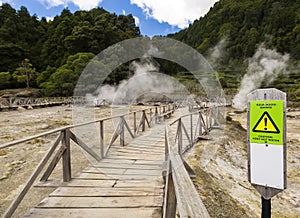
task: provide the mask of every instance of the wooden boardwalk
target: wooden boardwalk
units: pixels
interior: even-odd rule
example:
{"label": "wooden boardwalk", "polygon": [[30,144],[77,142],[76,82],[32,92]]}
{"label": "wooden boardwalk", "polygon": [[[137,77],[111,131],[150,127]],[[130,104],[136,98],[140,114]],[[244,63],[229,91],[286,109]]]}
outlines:
{"label": "wooden boardwalk", "polygon": [[112,146],[106,158],[99,161],[96,165],[92,165],[86,168],[83,172],[76,176],[67,184],[58,188],[29,212],[24,217],[130,217],[162,217],[163,196],[164,182],[162,174],[162,169],[165,156],[165,152],[164,125],[157,125],[157,126],[141,136],[136,138],[128,145],[124,147],[118,146]]}
{"label": "wooden boardwalk", "polygon": [[[207,108],[202,111],[189,112],[187,108],[174,111],[170,106],[163,106],[163,110],[156,108],[148,111],[144,110],[140,111],[141,119],[137,123],[137,111],[115,117],[107,118],[81,124],[60,128],[34,136],[0,145],[0,148],[5,148],[37,138],[60,132],[60,134],[55,142],[49,149],[19,194],[11,204],[3,217],[8,218],[12,215],[51,157],[55,155],[40,180],[42,184],[48,179],[59,160],[62,159],[63,181],[57,188],[37,205],[26,213],[23,217],[109,217],[176,217],[176,207],[181,217],[210,217],[190,179],[193,174],[190,167],[185,163],[182,155],[201,138],[206,138],[211,128],[218,124],[217,118],[220,112]],[[72,132],[74,128],[99,122],[100,137],[99,144],[101,158]],[[70,139],[98,161],[92,163],[80,173],[71,177],[71,164]],[[103,122],[114,118],[119,119],[119,123],[104,153]],[[174,120],[167,125],[163,121],[150,127],[150,123],[160,121],[172,115]],[[133,115],[133,132],[124,117]],[[125,144],[124,134],[126,128],[133,139]],[[120,144],[114,142],[120,136]],[[138,134],[140,129],[143,134]],[[146,123],[148,127],[145,132]]]}

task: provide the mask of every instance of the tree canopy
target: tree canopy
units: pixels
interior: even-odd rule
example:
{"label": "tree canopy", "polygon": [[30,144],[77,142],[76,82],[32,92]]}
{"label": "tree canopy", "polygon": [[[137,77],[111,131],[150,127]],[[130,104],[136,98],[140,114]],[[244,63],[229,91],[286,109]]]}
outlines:
{"label": "tree canopy", "polygon": [[[139,28],[135,25],[135,21],[132,15],[118,15],[109,13],[102,8],[95,8],[89,11],[78,11],[71,13],[68,9],[64,9],[61,14],[48,21],[44,18],[39,19],[35,14],[31,16],[25,7],[16,10],[5,2],[0,8],[0,78],[2,79],[0,89],[24,87],[31,85],[44,89],[44,93],[48,95],[71,95],[70,91],[74,86],[74,81],[70,82],[66,81],[78,79],[78,69],[82,68],[81,63],[91,59],[95,55],[99,53],[104,49],[111,45],[123,40],[135,37],[140,36]],[[30,60],[31,68],[36,70],[36,77],[32,77],[30,83],[24,83],[24,74],[20,73],[20,66],[26,60]],[[72,58],[78,62],[71,64]],[[59,85],[63,85],[61,89],[57,89]],[[53,87],[53,91],[49,91],[49,87]],[[66,91],[62,91],[65,87]],[[62,81],[55,81],[56,79]]]}
{"label": "tree canopy", "polygon": [[294,60],[300,61],[300,1],[294,0],[279,1],[277,0],[219,0],[205,16],[197,20],[188,28],[174,34],[168,36],[184,42],[192,46],[205,55],[209,55],[210,49],[215,46],[223,39],[226,43],[224,50],[225,55],[219,63],[219,67],[237,68],[244,64],[245,59],[252,56],[260,44],[263,43],[269,48],[273,48],[282,53],[289,53]]}

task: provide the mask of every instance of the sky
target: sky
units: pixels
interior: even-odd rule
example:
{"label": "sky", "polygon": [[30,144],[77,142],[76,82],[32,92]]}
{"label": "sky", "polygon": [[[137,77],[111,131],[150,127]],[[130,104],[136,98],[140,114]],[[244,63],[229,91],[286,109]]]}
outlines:
{"label": "sky", "polygon": [[27,8],[31,15],[36,14],[39,18],[44,17],[51,19],[57,15],[59,15],[64,8],[68,8],[72,12],[79,10],[89,10],[96,7],[102,7],[106,10],[112,13],[127,15],[132,14],[135,19],[136,24],[139,26],[142,35],[150,36],[151,37],[155,35],[165,35],[176,32],[187,27],[191,23],[195,20],[205,15],[217,0],[0,0],[0,6],[3,3],[8,3],[13,7],[18,10],[20,6],[24,6]]}

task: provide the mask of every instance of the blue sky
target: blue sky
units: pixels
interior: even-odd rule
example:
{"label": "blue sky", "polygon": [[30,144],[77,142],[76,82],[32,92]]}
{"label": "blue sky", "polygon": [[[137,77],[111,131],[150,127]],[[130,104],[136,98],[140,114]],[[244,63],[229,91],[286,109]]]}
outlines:
{"label": "blue sky", "polygon": [[28,9],[31,15],[35,14],[39,17],[45,17],[50,19],[60,14],[63,9],[66,8],[73,12],[77,10],[88,10],[95,7],[101,7],[110,12],[118,14],[131,14],[136,18],[136,23],[140,28],[142,34],[148,36],[161,35],[165,35],[176,32],[186,27],[195,20],[205,15],[217,0],[0,0],[0,5],[3,3],[8,3],[17,10],[23,5]]}

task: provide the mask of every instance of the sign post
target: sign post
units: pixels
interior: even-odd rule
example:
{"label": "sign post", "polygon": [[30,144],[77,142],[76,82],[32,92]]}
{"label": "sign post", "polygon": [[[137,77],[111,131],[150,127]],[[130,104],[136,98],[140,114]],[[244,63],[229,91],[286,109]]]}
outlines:
{"label": "sign post", "polygon": [[248,112],[247,116],[248,153],[248,180],[261,195],[262,197],[262,218],[271,217],[271,198],[286,188],[287,181],[286,180],[286,94],[276,89],[272,88],[270,89],[258,89],[248,94]]}

